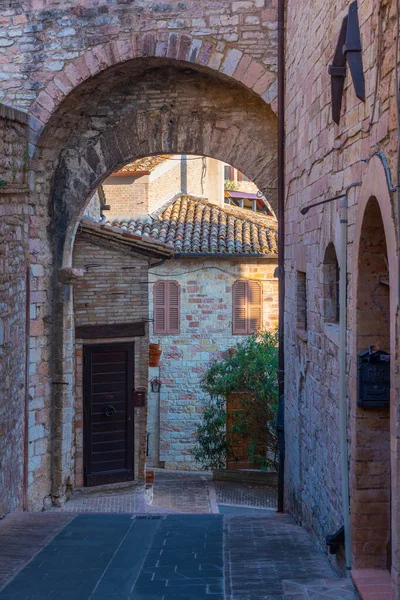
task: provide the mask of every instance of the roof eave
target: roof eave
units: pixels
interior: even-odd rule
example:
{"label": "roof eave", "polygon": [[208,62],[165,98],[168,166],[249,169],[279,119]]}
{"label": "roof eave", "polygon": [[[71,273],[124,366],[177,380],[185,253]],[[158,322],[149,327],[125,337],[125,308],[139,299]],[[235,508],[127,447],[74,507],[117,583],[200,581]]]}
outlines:
{"label": "roof eave", "polygon": [[258,259],[271,260],[277,260],[279,255],[275,253],[267,254],[245,253],[222,253],[216,252],[212,253],[202,252],[176,252],[173,256],[174,259],[187,258],[195,258],[199,257],[206,258],[230,259],[239,258]]}

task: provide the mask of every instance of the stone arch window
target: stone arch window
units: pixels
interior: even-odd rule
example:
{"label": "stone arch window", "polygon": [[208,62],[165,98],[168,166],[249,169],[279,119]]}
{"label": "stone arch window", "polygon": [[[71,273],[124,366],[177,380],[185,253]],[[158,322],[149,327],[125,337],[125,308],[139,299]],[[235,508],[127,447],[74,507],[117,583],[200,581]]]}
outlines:
{"label": "stone arch window", "polygon": [[324,318],[326,323],[339,323],[340,308],[339,299],[339,265],[334,244],[330,242],[327,247],[325,252],[323,264],[323,288],[324,310]]}
{"label": "stone arch window", "polygon": [[239,280],[234,283],[232,291],[233,329],[232,327],[233,335],[245,335],[254,333],[258,331],[262,328],[262,287],[260,283],[256,281],[247,281]]}
{"label": "stone arch window", "polygon": [[179,334],[180,330],[180,285],[175,281],[158,281],[154,286],[153,292],[154,302],[154,334]]}

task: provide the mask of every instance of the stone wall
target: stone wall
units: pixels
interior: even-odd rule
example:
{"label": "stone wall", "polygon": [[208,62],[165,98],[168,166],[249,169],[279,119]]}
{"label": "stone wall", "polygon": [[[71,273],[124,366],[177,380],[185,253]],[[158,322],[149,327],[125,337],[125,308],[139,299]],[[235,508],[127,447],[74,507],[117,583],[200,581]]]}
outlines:
{"label": "stone wall", "polygon": [[[106,241],[99,244],[95,242],[90,234],[84,233],[77,237],[74,249],[73,266],[85,270],[84,276],[74,286],[74,310],[76,326],[85,325],[125,323],[148,320],[148,260],[142,256],[127,251],[118,244]],[[75,346],[75,366],[76,374],[74,392],[74,446],[72,450],[75,466],[75,478],[73,485],[83,486],[83,344],[89,343],[134,342],[134,388],[142,387],[147,388],[148,378],[148,333],[143,337],[124,338],[103,340],[99,339],[87,341],[76,339]],[[147,407],[135,408],[134,459],[135,479],[143,479],[146,449],[146,433]]]}
{"label": "stone wall", "polygon": [[[24,469],[26,465],[25,453],[28,449],[25,443],[26,429],[26,405],[28,401],[27,378],[27,290],[27,277],[29,273],[29,209],[26,176],[27,169],[26,158],[27,141],[26,116],[22,113],[0,105],[0,295],[0,379],[1,383],[0,396],[0,518],[9,511],[22,509],[25,503],[26,482],[24,478]],[[29,447],[29,455],[33,463],[39,450],[32,437]],[[36,424],[40,422],[40,416],[32,412],[30,422],[30,432],[34,433]],[[31,352],[35,352],[35,338],[32,337]],[[33,263],[30,269],[34,275],[38,266]],[[34,398],[30,401],[33,412],[34,406]]]}
{"label": "stone wall", "polygon": [[[275,76],[276,70],[276,0],[222,0],[217,4],[195,0],[159,2],[140,0],[134,3],[122,3],[118,0],[87,0],[84,6],[77,0],[69,0],[49,6],[48,0],[29,0],[23,6],[16,2],[2,11],[1,23],[3,36],[0,48],[3,55],[3,76],[0,88],[0,99],[9,104],[29,108],[42,89],[56,76],[60,91],[65,88],[64,75],[73,83],[77,75],[92,69],[82,61],[74,63],[90,49],[95,48],[100,60],[106,43],[123,41],[114,47],[124,51],[124,43],[133,38],[135,45],[141,46],[145,55],[149,56],[156,50],[158,56],[162,56],[170,42],[177,48],[179,34],[186,33],[198,39],[191,51],[196,54],[204,42],[204,65],[210,61],[214,68],[224,65],[224,70],[229,76],[236,68],[245,52],[249,57],[240,66],[240,75],[246,75],[245,82],[252,84],[265,77],[259,86],[262,93],[269,91],[266,100],[271,101],[276,94]],[[266,74],[259,65],[251,64],[251,57],[260,62],[268,69]],[[17,70],[11,67],[17,55],[20,66]],[[142,40],[136,32],[144,32],[146,40]],[[225,43],[229,44],[228,55],[225,50]],[[65,71],[61,77],[57,75]]]}
{"label": "stone wall", "polygon": [[[338,329],[325,312],[329,303],[324,256],[329,245],[333,244],[339,259],[339,205],[338,201],[310,210],[304,217],[299,210],[304,206],[342,193],[353,183],[364,183],[349,191],[348,260],[348,357],[348,377],[349,455],[351,490],[354,566],[377,566],[376,557],[388,540],[389,532],[383,533],[373,525],[374,514],[387,521],[387,476],[376,477],[373,468],[384,470],[391,466],[371,465],[365,458],[378,451],[379,442],[365,411],[356,407],[357,343],[356,283],[359,265],[357,252],[353,253],[355,242],[358,246],[364,207],[369,195],[376,195],[384,218],[386,236],[394,227],[389,185],[381,158],[372,156],[377,151],[384,152],[394,181],[397,138],[393,48],[395,20],[395,6],[385,2],[358,0],[366,90],[366,104],[357,100],[350,74],[346,77],[340,126],[334,125],[331,114],[331,96],[328,66],[332,61],[343,17],[348,9],[348,3],[298,0],[289,0],[287,10],[286,69],[286,294],[285,317],[286,387],[286,437],[287,443],[286,506],[314,535],[321,546],[325,548],[325,536],[335,532],[342,524],[341,480],[339,466]],[[392,493],[397,495],[397,401],[393,377],[392,440]],[[301,314],[305,304],[299,301],[300,294],[305,294],[307,317],[307,332]],[[392,332],[396,329],[392,302],[390,324]],[[390,287],[395,284],[395,266],[390,275]],[[359,202],[362,194],[367,195],[364,203]],[[394,258],[397,251],[395,245],[391,250]],[[395,341],[391,340],[390,348],[395,349]],[[371,185],[374,177],[379,183]],[[399,510],[394,502],[392,510]],[[393,540],[399,536],[393,532]]]}
{"label": "stone wall", "polygon": [[232,285],[237,279],[248,278],[261,281],[263,289],[263,324],[266,329],[276,328],[278,317],[278,282],[275,274],[277,259],[220,259],[216,257],[207,259],[188,259],[170,260],[164,265],[152,269],[149,276],[150,284],[150,319],[153,313],[152,283],[160,279],[165,280],[172,279],[180,283],[180,333],[175,335],[155,335],[151,329],[150,336],[151,342],[160,343],[162,352],[159,368],[151,368],[149,378],[158,377],[163,383],[159,394],[149,394],[149,402],[150,464],[162,464],[167,468],[189,469],[196,468],[189,449],[193,445],[196,425],[200,421],[205,398],[199,387],[199,381],[211,362],[225,357],[227,349],[244,340],[244,336],[232,335]]}
{"label": "stone wall", "polygon": [[181,153],[208,155],[229,162],[248,174],[262,189],[275,179],[276,129],[276,0],[243,0],[200,3],[194,0],[164,2],[105,0],[54,2],[49,4],[48,0],[26,0],[23,4],[12,2],[2,9],[0,20],[0,48],[2,68],[0,97],[6,104],[24,108],[29,116],[30,250],[35,269],[31,271],[31,313],[30,394],[34,402],[30,440],[35,453],[29,478],[29,508],[41,509],[50,496],[57,502],[62,502],[74,476],[71,449],[73,443],[74,329],[71,284],[58,281],[59,268],[71,266],[74,235],[88,200],[108,175],[130,161],[152,154]]}

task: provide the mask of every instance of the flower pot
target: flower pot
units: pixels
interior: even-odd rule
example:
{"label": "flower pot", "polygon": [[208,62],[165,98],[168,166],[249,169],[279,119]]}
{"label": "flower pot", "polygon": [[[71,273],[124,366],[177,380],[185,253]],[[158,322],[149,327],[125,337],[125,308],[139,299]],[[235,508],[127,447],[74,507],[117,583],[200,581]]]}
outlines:
{"label": "flower pot", "polygon": [[160,349],[160,344],[152,343],[153,344],[149,344],[149,349],[152,350],[150,349],[156,350]]}
{"label": "flower pot", "polygon": [[[150,344],[149,351],[149,366],[152,367],[156,367],[159,365],[159,361],[162,353],[162,350],[160,350],[158,345],[157,344],[158,348],[152,348]],[[153,345],[153,346],[157,346],[155,345]]]}
{"label": "flower pot", "polygon": [[154,480],[155,476],[154,470],[146,470],[145,475],[145,480],[147,485],[150,484],[154,484]]}

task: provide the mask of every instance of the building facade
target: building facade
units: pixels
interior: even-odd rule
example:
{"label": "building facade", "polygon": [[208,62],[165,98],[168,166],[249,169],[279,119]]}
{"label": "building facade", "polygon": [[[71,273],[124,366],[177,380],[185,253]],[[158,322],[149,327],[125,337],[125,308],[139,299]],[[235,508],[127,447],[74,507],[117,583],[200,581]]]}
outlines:
{"label": "building facade", "polygon": [[[346,269],[347,358],[347,431],[353,568],[389,569],[393,583],[393,597],[398,597],[400,517],[399,513],[398,324],[398,292],[397,197],[395,192],[398,179],[397,158],[398,131],[395,68],[395,34],[398,27],[395,5],[386,2],[330,3],[288,1],[287,8],[285,99],[286,131],[286,265],[285,338],[286,371],[285,416],[286,440],[286,507],[312,532],[324,548],[326,535],[335,533],[343,523],[340,464],[339,366],[338,269]],[[390,353],[390,401],[384,406],[368,406],[362,401],[359,383],[359,354],[372,347]],[[331,94],[331,86],[338,87],[327,68],[334,62],[336,47],[341,51],[340,33],[344,17],[347,28],[360,33],[361,49],[357,47],[357,73],[351,73],[349,58],[341,98],[340,119],[333,120],[333,109],[338,110],[337,94]],[[340,205],[348,199],[347,250],[341,254]],[[382,369],[372,362],[369,371],[371,389],[382,389]],[[300,209],[337,196],[342,198],[312,208],[304,215]],[[365,81],[365,102],[361,101],[359,86],[362,73]]]}
{"label": "building facade", "polygon": [[[178,469],[197,468],[190,450],[195,442],[196,425],[200,422],[206,399],[200,387],[200,381],[213,360],[222,360],[229,349],[245,339],[247,335],[263,329],[275,330],[278,320],[277,222],[275,217],[224,204],[214,204],[202,198],[184,195],[172,201],[145,219],[132,217],[111,220],[110,225],[168,244],[174,251],[174,258],[149,270],[150,341],[160,345],[162,354],[159,366],[150,369],[148,436],[149,446],[148,464]],[[161,388],[155,392],[151,388],[151,382],[154,378],[161,382]],[[173,297],[169,298],[171,285]]]}
{"label": "building facade", "polygon": [[146,456],[147,400],[149,330],[148,273],[152,263],[170,257],[172,253],[165,245],[129,235],[85,218],[82,222],[74,247],[72,276],[74,280],[75,362],[74,424],[72,457],[74,464],[74,475],[71,479],[71,488],[129,481],[143,482]]}

